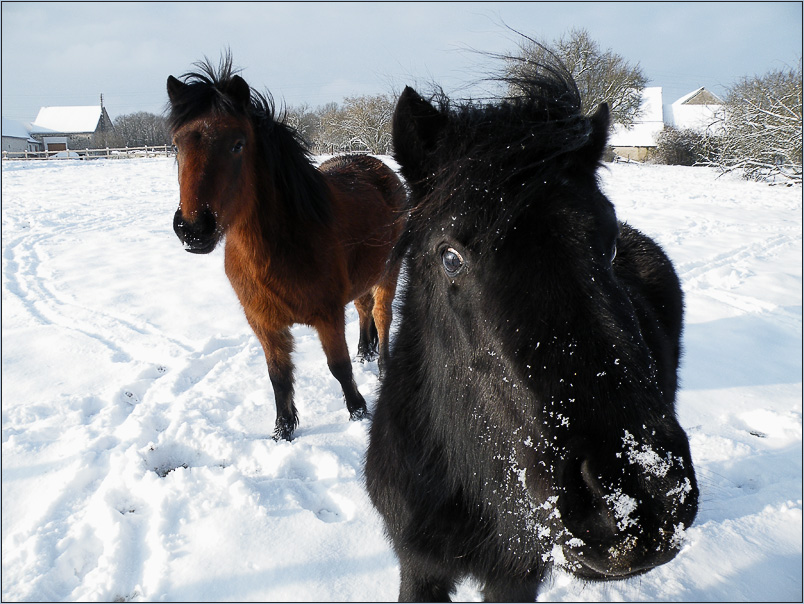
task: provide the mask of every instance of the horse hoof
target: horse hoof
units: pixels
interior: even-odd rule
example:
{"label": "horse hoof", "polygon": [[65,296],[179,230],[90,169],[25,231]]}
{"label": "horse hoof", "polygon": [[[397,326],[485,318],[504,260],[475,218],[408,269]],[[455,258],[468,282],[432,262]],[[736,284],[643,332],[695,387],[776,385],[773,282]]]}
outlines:
{"label": "horse hoof", "polygon": [[369,413],[366,407],[362,407],[355,410],[350,413],[350,421],[359,421],[370,417]]}
{"label": "horse hoof", "polygon": [[294,425],[290,422],[281,421],[277,421],[275,427],[273,436],[273,440],[276,441],[284,440],[289,442],[293,440]]}
{"label": "horse hoof", "polygon": [[375,353],[370,352],[362,353],[359,352],[355,360],[361,364],[365,364],[367,362],[371,362],[377,359],[379,355]]}

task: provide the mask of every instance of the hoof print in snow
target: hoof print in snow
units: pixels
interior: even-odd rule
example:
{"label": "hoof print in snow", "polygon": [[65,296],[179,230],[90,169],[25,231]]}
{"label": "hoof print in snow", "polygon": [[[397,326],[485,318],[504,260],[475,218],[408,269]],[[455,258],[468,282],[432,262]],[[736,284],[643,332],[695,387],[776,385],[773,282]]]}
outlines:
{"label": "hoof print in snow", "polygon": [[197,456],[192,450],[173,444],[158,446],[153,445],[149,447],[148,451],[144,458],[144,462],[149,470],[155,472],[159,477],[164,478],[170,473],[179,468],[189,469],[190,465],[183,460],[188,459],[197,461]]}
{"label": "hoof print in snow", "polygon": [[169,464],[157,467],[152,468],[157,475],[162,478],[166,477],[169,473],[179,468],[187,469],[189,467],[186,463],[182,463],[177,465]]}
{"label": "hoof print in snow", "polygon": [[125,507],[121,509],[116,510],[122,515],[124,515],[136,512],[136,508],[132,507]]}
{"label": "hoof print in snow", "polygon": [[329,523],[334,523],[343,521],[339,512],[326,509],[321,509],[316,512],[317,517],[324,522]]}

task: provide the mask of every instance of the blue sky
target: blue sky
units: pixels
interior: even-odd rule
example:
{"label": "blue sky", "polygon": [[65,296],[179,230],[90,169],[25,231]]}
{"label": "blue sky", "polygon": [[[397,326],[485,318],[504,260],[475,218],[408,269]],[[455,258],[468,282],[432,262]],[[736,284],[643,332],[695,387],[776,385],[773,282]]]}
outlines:
{"label": "blue sky", "polygon": [[547,42],[574,28],[584,28],[602,45],[641,65],[652,86],[663,86],[666,104],[703,85],[718,94],[740,77],[795,65],[802,53],[802,2],[675,2],[509,3],[505,2],[377,3],[226,3],[2,2],[2,116],[31,122],[42,105],[94,105],[102,92],[111,117],[136,111],[161,112],[166,101],[165,80],[169,74],[180,75],[205,55],[217,60],[222,49],[229,46],[248,83],[292,105],[305,102],[313,107],[354,95],[384,93],[411,83],[427,90],[431,82],[439,82],[447,92],[462,90],[491,71],[495,63],[469,49],[500,53],[515,50],[518,40],[502,23]]}

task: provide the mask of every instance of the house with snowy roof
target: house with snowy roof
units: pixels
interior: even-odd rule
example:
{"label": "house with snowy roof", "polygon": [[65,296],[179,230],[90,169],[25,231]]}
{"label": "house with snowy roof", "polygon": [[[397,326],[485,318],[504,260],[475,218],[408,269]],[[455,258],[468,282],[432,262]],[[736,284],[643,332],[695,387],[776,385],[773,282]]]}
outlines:
{"label": "house with snowy roof", "polygon": [[642,93],[641,115],[630,129],[620,124],[615,124],[610,135],[609,144],[617,156],[639,161],[647,160],[657,147],[657,136],[666,127],[673,127],[679,129],[708,130],[712,132],[722,127],[716,117],[722,106],[723,101],[718,97],[703,87],[686,94],[671,104],[663,104],[662,87],[645,87]]}
{"label": "house with snowy roof", "polygon": [[96,146],[98,135],[109,133],[113,131],[113,126],[106,110],[102,105],[94,106],[42,107],[31,126],[31,136],[43,143],[45,151],[64,151],[68,149],[82,149]]}
{"label": "house with snowy roof", "polygon": [[32,137],[27,126],[19,121],[6,118],[2,118],[2,151],[15,153],[16,152],[23,153],[27,151],[32,152],[41,151],[41,143]]}

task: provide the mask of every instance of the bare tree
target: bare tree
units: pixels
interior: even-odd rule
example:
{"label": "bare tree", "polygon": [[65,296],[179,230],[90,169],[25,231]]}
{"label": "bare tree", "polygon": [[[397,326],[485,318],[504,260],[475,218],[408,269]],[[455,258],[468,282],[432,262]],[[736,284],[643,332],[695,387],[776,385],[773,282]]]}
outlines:
{"label": "bare tree", "polygon": [[305,102],[297,106],[293,106],[286,109],[285,122],[297,132],[306,143],[308,147],[312,149],[319,137],[321,126],[321,121],[319,112],[312,110]]}
{"label": "bare tree", "polygon": [[657,147],[653,161],[660,164],[692,166],[702,164],[707,164],[715,148],[714,141],[709,132],[692,129],[680,129],[669,126],[665,126],[662,132],[657,135],[656,139]]}
{"label": "bare tree", "polygon": [[723,108],[718,117],[721,121],[722,133],[717,139],[719,149],[711,162],[724,171],[740,170],[747,179],[764,180],[779,176],[794,182],[802,183],[802,65],[799,59],[798,67],[792,69],[772,71],[762,76],[744,78],[729,89]]}
{"label": "bare tree", "polygon": [[[602,50],[585,29],[574,29],[549,45],[554,56],[561,60],[574,79],[581,95],[583,112],[589,113],[595,110],[600,103],[608,102],[613,122],[629,126],[639,117],[642,91],[648,81],[638,63],[633,65],[610,49]],[[508,61],[506,75],[514,79],[524,76],[532,69],[538,69],[540,65],[553,64],[554,58],[546,46],[528,38],[520,47],[519,52]]]}
{"label": "bare tree", "polygon": [[114,138],[118,146],[127,146],[132,147],[151,146],[171,144],[171,138],[166,119],[162,116],[146,112],[137,112],[118,116],[114,121]]}
{"label": "bare tree", "polygon": [[345,133],[341,127],[343,119],[343,112],[337,103],[332,102],[320,107],[317,112],[319,116],[320,126],[318,138],[315,142],[315,147],[318,152],[331,153],[350,150],[348,138],[348,133]]}
{"label": "bare tree", "polygon": [[348,138],[350,146],[361,148],[375,154],[386,154],[391,152],[391,122],[396,100],[388,95],[375,95],[373,96],[347,97],[344,101],[343,116],[341,128]]}
{"label": "bare tree", "polygon": [[391,120],[395,104],[395,96],[382,95],[349,97],[345,98],[342,106],[332,103],[320,108],[320,129],[316,147],[320,151],[328,152],[349,151],[367,151],[374,154],[386,154],[391,152]]}

